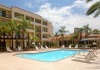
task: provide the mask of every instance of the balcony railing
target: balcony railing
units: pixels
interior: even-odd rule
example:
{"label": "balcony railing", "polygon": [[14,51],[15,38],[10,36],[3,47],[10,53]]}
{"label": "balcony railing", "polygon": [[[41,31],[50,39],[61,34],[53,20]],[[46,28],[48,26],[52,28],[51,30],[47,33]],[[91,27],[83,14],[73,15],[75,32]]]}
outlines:
{"label": "balcony railing", "polygon": [[0,15],[0,17],[11,18],[11,15],[7,14],[5,15]]}

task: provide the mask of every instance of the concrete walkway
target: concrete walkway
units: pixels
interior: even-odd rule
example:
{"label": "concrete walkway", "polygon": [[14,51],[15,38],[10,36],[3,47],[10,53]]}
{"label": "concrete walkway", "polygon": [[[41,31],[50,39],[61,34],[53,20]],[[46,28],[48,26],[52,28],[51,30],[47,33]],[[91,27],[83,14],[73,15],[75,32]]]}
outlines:
{"label": "concrete walkway", "polygon": [[[87,63],[75,61],[72,61],[70,57],[56,62],[44,62],[38,61],[27,59],[22,58],[14,56],[14,54],[18,53],[20,52],[5,53],[0,53],[0,70],[100,70],[100,50],[98,50],[98,54],[94,61],[91,61],[91,63]],[[27,51],[27,53],[30,52],[34,53],[37,51]],[[25,51],[24,53],[26,53]]]}

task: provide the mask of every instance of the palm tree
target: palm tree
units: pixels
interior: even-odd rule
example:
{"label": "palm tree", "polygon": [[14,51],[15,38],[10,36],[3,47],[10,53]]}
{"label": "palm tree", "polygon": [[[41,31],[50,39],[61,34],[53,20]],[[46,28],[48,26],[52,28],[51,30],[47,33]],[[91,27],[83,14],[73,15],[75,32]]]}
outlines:
{"label": "palm tree", "polygon": [[91,31],[93,32],[91,33],[96,34],[100,34],[100,30],[96,29],[95,29]]}
{"label": "palm tree", "polygon": [[82,38],[82,34],[84,30],[82,26],[81,28],[78,28],[78,30],[74,32],[71,36],[71,40],[75,40],[75,43],[79,43],[79,42]]}
{"label": "palm tree", "polygon": [[59,35],[59,31],[55,32],[54,38],[55,36],[56,38],[56,46],[58,46],[57,39],[57,38]]}
{"label": "palm tree", "polygon": [[[10,29],[9,27],[8,27],[6,22],[0,22],[0,34],[3,39],[3,46],[5,50],[6,45],[5,38],[8,33],[9,35]],[[2,36],[3,34],[3,38]]]}
{"label": "palm tree", "polygon": [[[95,13],[94,17],[98,17],[100,14],[100,1],[99,1],[95,3],[88,9],[88,10],[86,14],[87,15],[92,15],[90,14]],[[94,0],[85,0],[88,2],[92,1]]]}
{"label": "palm tree", "polygon": [[21,31],[22,29],[23,35],[23,48],[26,48],[24,46],[24,42],[26,29],[28,29],[32,27],[30,23],[31,22],[25,19],[26,18],[21,17],[22,19],[23,20],[19,22],[21,22],[20,27]]}
{"label": "palm tree", "polygon": [[63,26],[59,29],[59,32],[62,37],[62,43],[64,46],[64,35],[66,32],[70,32],[65,30],[65,28],[67,27]]}
{"label": "palm tree", "polygon": [[87,37],[91,29],[89,26],[89,24],[86,25],[85,26],[84,24],[83,29],[85,33],[85,37]]}
{"label": "palm tree", "polygon": [[40,40],[41,39],[37,36],[30,36],[30,39],[34,42],[34,46],[36,42]]}
{"label": "palm tree", "polygon": [[82,34],[84,30],[82,27],[79,29],[79,33],[80,39],[79,37],[80,41],[82,38]]}
{"label": "palm tree", "polygon": [[10,31],[12,42],[12,49],[13,47],[13,43],[14,33],[16,32],[17,28],[16,21],[12,20],[11,20],[9,21],[8,21],[7,25],[10,29],[11,33]]}

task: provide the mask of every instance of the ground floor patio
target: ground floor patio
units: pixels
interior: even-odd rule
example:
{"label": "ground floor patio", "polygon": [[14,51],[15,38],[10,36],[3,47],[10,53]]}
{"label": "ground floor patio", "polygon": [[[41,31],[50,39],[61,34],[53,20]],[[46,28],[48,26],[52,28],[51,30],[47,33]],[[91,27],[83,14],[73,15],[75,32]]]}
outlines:
{"label": "ground floor patio", "polygon": [[100,70],[100,50],[97,50],[97,54],[98,52],[97,56],[94,61],[90,61],[90,63],[86,63],[82,62],[74,61],[71,60],[71,57],[65,59],[55,62],[45,62],[33,60],[27,59],[22,58],[14,56],[15,54],[22,53],[31,53],[29,52],[34,53],[39,52],[43,50],[38,50],[40,51],[29,51],[17,52],[5,53],[7,52],[0,53],[0,70]]}

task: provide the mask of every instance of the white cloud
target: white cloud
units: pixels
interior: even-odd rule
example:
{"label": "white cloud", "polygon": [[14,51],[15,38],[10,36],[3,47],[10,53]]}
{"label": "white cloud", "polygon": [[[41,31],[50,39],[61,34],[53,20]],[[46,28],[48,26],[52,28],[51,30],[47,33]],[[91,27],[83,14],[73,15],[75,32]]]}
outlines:
{"label": "white cloud", "polygon": [[47,2],[47,0],[33,0],[37,3],[44,2]]}
{"label": "white cloud", "polygon": [[32,2],[28,1],[30,2],[26,2],[25,5],[30,8],[33,8],[33,6]]}
{"label": "white cloud", "polygon": [[91,4],[94,4],[92,2],[87,4],[85,1],[86,0],[76,0],[72,5],[59,8],[56,7],[52,7],[50,3],[46,3],[43,5],[41,5],[40,10],[38,12],[39,16],[40,15],[51,22],[52,22],[54,28],[54,32],[58,30],[61,26],[66,26],[66,29],[70,31],[71,32],[73,32],[75,27],[82,27],[84,25],[89,24],[91,28],[99,28],[100,30],[100,24],[99,26],[100,22],[99,24],[100,20],[100,17],[98,17],[94,19],[93,16],[79,15],[78,13],[76,14],[71,12],[73,12],[73,8],[85,9],[89,8]]}

